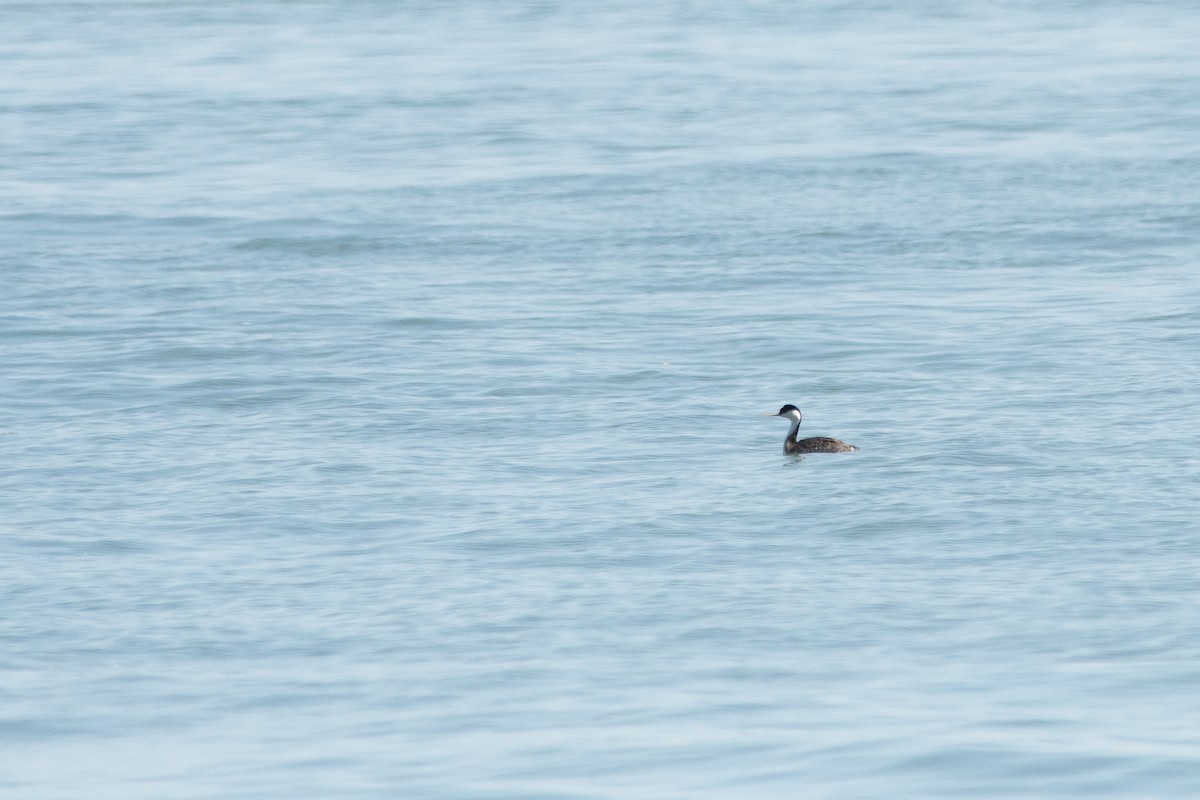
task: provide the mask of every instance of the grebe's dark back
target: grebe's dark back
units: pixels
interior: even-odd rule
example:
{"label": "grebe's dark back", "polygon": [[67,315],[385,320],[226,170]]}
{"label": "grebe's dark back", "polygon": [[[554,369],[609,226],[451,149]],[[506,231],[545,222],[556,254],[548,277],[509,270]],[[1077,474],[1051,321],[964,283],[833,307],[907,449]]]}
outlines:
{"label": "grebe's dark back", "polygon": [[859,449],[854,446],[837,439],[826,437],[813,437],[797,440],[797,434],[802,418],[801,412],[796,406],[788,404],[783,406],[778,413],[773,414],[769,413],[765,416],[775,416],[787,419],[790,423],[790,429],[784,444],[784,454],[793,455],[811,453],[824,453],[851,452]]}

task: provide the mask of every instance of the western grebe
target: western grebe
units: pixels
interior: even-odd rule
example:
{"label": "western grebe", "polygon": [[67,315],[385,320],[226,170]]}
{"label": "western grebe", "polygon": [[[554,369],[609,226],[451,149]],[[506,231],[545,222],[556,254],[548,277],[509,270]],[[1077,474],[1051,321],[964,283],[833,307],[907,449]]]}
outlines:
{"label": "western grebe", "polygon": [[837,439],[826,437],[814,437],[797,440],[797,432],[801,422],[802,416],[800,411],[796,406],[788,404],[783,406],[778,413],[773,414],[769,413],[765,416],[775,416],[787,419],[790,423],[790,429],[784,444],[784,453],[790,455],[810,453],[819,453],[850,452],[858,450],[858,448]]}

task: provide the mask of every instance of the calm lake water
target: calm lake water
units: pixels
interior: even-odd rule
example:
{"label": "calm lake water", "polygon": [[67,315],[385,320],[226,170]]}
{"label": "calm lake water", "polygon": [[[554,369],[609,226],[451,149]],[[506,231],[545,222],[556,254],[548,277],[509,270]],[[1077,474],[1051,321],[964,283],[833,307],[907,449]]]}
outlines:
{"label": "calm lake water", "polygon": [[[1187,2],[833,2],[258,2],[82,3],[0,2],[0,504],[0,795],[21,800],[296,798],[564,799],[1197,798],[1200,783],[1200,17]],[[802,434],[843,437],[861,452],[793,459],[780,453],[787,425],[762,416],[790,402],[805,410]]]}

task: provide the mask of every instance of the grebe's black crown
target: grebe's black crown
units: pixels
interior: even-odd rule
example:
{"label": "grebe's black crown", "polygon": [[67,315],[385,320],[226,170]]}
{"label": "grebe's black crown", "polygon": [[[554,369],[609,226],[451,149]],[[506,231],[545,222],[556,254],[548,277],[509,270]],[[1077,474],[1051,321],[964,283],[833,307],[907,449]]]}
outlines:
{"label": "grebe's black crown", "polygon": [[799,410],[796,406],[789,404],[782,406],[778,414],[781,416],[793,411],[799,412]]}

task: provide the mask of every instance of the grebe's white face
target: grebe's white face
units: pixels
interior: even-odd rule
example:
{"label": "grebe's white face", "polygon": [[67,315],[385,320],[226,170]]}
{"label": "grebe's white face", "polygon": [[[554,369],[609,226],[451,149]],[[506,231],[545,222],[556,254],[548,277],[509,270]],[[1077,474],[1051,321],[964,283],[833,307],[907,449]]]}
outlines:
{"label": "grebe's white face", "polygon": [[776,415],[793,422],[799,422],[801,418],[801,414],[799,410],[794,408],[787,410],[789,411]]}
{"label": "grebe's white face", "polygon": [[772,413],[768,412],[764,416],[772,416],[782,418],[794,423],[798,423],[800,421],[801,417],[800,411],[794,407],[789,408],[785,406],[786,412],[783,408],[778,412]]}

